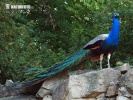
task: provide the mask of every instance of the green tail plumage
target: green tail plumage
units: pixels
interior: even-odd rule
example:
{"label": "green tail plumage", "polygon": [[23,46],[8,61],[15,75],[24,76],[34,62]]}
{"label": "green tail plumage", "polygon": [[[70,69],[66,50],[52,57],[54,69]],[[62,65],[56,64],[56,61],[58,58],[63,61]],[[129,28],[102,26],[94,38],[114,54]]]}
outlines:
{"label": "green tail plumage", "polygon": [[89,50],[87,50],[81,49],[81,50],[75,53],[71,56],[61,62],[58,63],[49,68],[45,69],[41,68],[35,68],[27,70],[26,74],[28,74],[26,75],[31,77],[28,79],[26,79],[31,81],[27,81],[23,83],[23,85],[28,86],[36,84],[43,81],[47,78],[60,72],[64,70],[65,69],[70,68],[70,67],[78,65],[84,61],[88,59],[89,55],[88,57],[89,53]]}
{"label": "green tail plumage", "polygon": [[[12,84],[14,85],[5,87],[5,90],[1,91],[0,92],[0,97],[2,93],[6,93],[6,96],[9,96],[13,94],[19,94],[26,93],[33,94],[37,92],[41,85],[43,81],[47,79],[47,78],[60,72],[63,71],[63,70],[79,64],[86,60],[87,60],[89,54],[89,50],[87,50],[81,49],[81,50],[77,52],[63,61],[47,69],[39,68],[35,68],[27,70],[26,74],[29,74],[27,75],[33,76],[30,80],[22,82],[17,84]],[[34,91],[32,90],[35,89]]]}
{"label": "green tail plumage", "polygon": [[77,52],[63,61],[53,66],[49,69],[46,70],[48,71],[45,71],[36,77],[37,78],[42,78],[51,76],[59,72],[60,72],[65,69],[72,66],[77,65],[86,59],[87,56],[89,52],[89,50],[87,50],[81,49],[81,50]]}

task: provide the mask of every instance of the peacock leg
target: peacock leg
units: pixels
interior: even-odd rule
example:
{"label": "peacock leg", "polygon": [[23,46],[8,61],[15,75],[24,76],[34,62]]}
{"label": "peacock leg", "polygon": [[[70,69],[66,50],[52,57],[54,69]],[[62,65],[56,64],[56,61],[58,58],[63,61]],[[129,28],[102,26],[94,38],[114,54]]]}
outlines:
{"label": "peacock leg", "polygon": [[110,68],[110,59],[111,55],[110,52],[107,56],[108,62],[108,68]]}
{"label": "peacock leg", "polygon": [[100,69],[102,69],[102,62],[104,54],[101,54],[100,57]]}

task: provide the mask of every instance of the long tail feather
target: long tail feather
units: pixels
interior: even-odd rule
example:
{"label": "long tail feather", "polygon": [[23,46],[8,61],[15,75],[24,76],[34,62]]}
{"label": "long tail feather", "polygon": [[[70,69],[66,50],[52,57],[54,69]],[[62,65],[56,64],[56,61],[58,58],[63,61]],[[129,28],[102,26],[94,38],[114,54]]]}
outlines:
{"label": "long tail feather", "polygon": [[[50,68],[43,70],[45,69],[35,69],[36,72],[37,71],[43,72],[42,73],[38,75],[32,80],[22,83],[24,87],[25,86],[28,86],[33,85],[39,83],[43,81],[49,77],[58,73],[64,70],[65,69],[70,68],[70,67],[78,65],[84,61],[88,59],[89,55],[89,50],[87,50],[81,49],[81,50],[75,53],[74,54],[63,61],[55,65]],[[34,69],[32,69],[31,74],[32,72]]]}
{"label": "long tail feather", "polygon": [[[19,94],[24,93],[28,93],[33,94],[29,92],[31,92],[36,93],[40,87],[40,85],[38,84],[40,84],[49,77],[58,73],[64,70],[65,69],[79,64],[86,60],[87,60],[89,52],[89,50],[87,50],[81,49],[81,50],[77,52],[63,61],[55,65],[50,68],[46,69],[31,69],[31,72],[33,71],[37,71],[36,70],[41,72],[42,73],[38,75],[38,73],[35,78],[31,80],[23,82],[16,84],[11,85],[13,86],[8,86],[3,90],[0,91],[0,96],[1,98],[2,94],[7,94],[4,96],[8,96],[12,94],[16,95]],[[31,90],[35,89],[34,92]],[[33,74],[33,73],[29,73],[32,74]]]}
{"label": "long tail feather", "polygon": [[41,74],[36,77],[39,78],[48,77],[53,75],[59,72],[60,72],[65,69],[72,66],[77,65],[83,61],[83,59],[84,61],[89,52],[89,50],[87,50],[81,49],[81,50],[77,52],[63,61],[59,63],[51,68],[47,70],[47,72]]}

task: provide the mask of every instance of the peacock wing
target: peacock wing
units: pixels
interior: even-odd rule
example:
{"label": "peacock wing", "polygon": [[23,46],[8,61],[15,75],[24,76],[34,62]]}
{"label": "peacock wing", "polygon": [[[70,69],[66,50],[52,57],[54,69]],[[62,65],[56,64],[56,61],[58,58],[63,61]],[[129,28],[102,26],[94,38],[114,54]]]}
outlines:
{"label": "peacock wing", "polygon": [[89,49],[98,48],[103,41],[110,35],[108,34],[102,34],[100,35],[99,35],[95,38],[93,39],[84,46],[83,49]]}

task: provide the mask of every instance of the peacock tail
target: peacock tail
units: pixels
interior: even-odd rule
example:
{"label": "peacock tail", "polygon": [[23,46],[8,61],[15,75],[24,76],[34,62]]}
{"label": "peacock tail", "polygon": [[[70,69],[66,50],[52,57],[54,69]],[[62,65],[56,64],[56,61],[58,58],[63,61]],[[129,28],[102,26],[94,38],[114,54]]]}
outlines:
{"label": "peacock tail", "polygon": [[87,50],[81,49],[81,50],[77,52],[63,61],[55,65],[48,69],[44,72],[37,76],[36,78],[40,78],[49,77],[53,75],[58,73],[59,72],[60,72],[65,69],[79,64],[83,61],[86,59],[84,58],[87,58],[88,53],[89,55],[89,50]]}
{"label": "peacock tail", "polygon": [[78,65],[83,62],[87,60],[89,56],[89,52],[90,50],[81,49],[80,51],[79,49],[79,51],[75,53],[71,56],[67,58],[61,62],[57,63],[51,67],[49,68],[32,68],[28,69],[25,73],[26,76],[28,76],[24,82],[22,82],[22,86],[25,87],[29,87],[31,84],[31,86],[35,84],[39,83],[45,80],[51,76],[56,74],[64,70],[65,69],[70,68],[70,67]]}
{"label": "peacock tail", "polygon": [[70,68],[70,67],[78,65],[84,61],[87,60],[89,54],[89,50],[86,50],[83,49],[79,50],[79,51],[75,53],[71,56],[67,58],[61,62],[57,63],[49,68],[31,68],[26,71],[25,76],[30,76],[28,77],[30,78],[26,77],[26,80],[39,79],[49,77],[62,71],[65,69]]}

